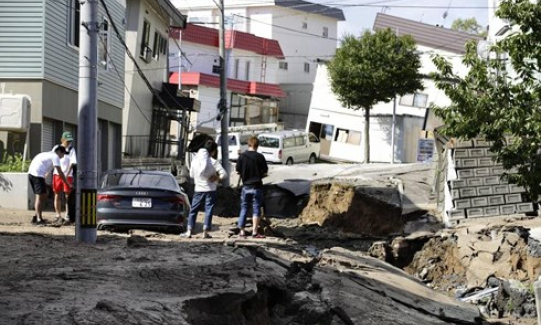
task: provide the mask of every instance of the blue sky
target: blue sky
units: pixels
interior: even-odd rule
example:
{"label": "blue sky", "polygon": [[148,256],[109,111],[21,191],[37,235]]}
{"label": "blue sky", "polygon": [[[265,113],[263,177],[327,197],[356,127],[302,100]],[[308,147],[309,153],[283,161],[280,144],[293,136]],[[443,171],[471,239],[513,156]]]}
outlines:
{"label": "blue sky", "polygon": [[[351,34],[358,36],[365,29],[371,29],[373,25],[376,14],[383,11],[387,14],[435,25],[437,24],[449,27],[455,18],[466,18],[475,17],[480,25],[486,26],[488,18],[488,0],[308,0],[308,1],[335,7],[342,9],[346,17],[346,21],[339,24],[338,36],[342,36],[345,32]],[[442,17],[447,10],[447,14],[446,18]],[[463,7],[479,7],[477,8],[465,8]],[[358,6],[367,4],[370,6]]]}

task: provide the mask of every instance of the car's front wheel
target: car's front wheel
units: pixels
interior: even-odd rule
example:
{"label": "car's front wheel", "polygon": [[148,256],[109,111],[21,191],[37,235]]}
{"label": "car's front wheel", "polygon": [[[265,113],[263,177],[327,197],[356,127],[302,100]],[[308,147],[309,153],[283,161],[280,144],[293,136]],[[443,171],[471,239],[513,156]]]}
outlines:
{"label": "car's front wheel", "polygon": [[315,154],[313,153],[312,153],[309,158],[309,164],[313,164],[317,163],[317,158]]}

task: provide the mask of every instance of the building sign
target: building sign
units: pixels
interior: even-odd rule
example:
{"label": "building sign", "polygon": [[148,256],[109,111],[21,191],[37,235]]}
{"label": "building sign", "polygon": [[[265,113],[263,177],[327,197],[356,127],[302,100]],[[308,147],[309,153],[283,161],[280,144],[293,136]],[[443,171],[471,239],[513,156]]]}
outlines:
{"label": "building sign", "polygon": [[417,162],[432,162],[433,158],[434,150],[434,139],[419,139],[418,141],[417,154]]}

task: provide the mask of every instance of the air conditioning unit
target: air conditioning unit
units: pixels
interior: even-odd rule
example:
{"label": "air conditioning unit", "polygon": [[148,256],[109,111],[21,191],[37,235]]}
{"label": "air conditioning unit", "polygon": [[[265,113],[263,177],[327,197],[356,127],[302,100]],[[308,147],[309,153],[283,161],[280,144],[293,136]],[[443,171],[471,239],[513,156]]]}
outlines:
{"label": "air conditioning unit", "polygon": [[30,97],[23,95],[0,94],[0,131],[8,131],[25,132],[30,128],[31,105]]}

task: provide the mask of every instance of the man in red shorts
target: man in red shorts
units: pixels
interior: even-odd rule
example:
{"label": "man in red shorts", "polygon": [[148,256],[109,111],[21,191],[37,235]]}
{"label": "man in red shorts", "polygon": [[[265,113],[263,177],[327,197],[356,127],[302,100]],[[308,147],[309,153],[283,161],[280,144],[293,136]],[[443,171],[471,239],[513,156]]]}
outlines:
{"label": "man in red shorts", "polygon": [[54,169],[58,171],[60,178],[69,189],[71,187],[61,169],[60,159],[65,155],[66,151],[63,146],[55,148],[54,152],[44,152],[37,155],[31,162],[28,172],[30,184],[36,197],[35,204],[35,214],[32,219],[32,224],[43,224],[44,220],[42,215],[43,205],[47,197],[47,192],[45,179],[50,172]]}
{"label": "man in red shorts", "polygon": [[[76,153],[73,147],[73,138],[71,132],[63,132],[61,140],[61,144],[54,147],[53,152],[59,146],[65,147],[66,153],[64,157],[60,159],[62,172],[65,174],[66,178],[71,186],[67,186],[62,180],[56,168],[53,173],[53,180],[54,204],[56,215],[55,222],[61,222],[59,221],[69,222],[68,212],[69,208],[68,207],[69,197],[73,187],[73,175],[74,167],[77,163]],[[64,217],[61,216],[62,206],[62,200],[61,196],[63,192],[65,194],[66,212]]]}

